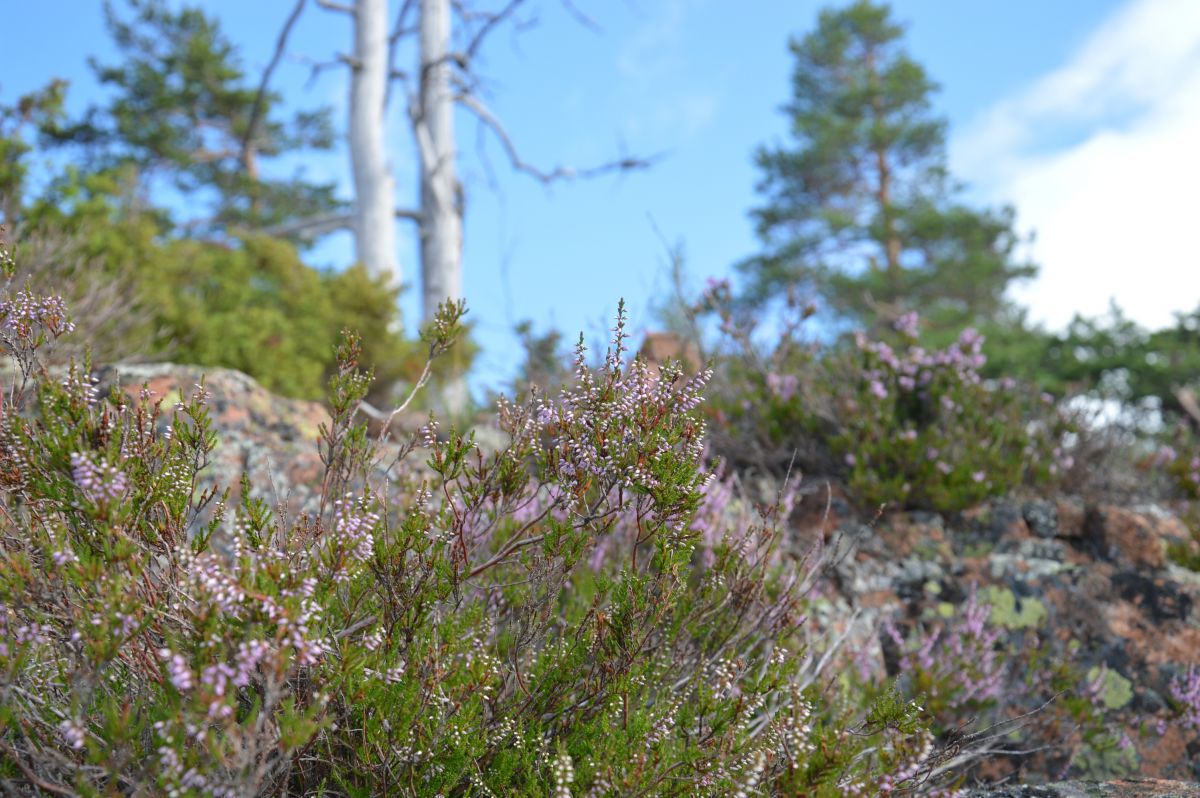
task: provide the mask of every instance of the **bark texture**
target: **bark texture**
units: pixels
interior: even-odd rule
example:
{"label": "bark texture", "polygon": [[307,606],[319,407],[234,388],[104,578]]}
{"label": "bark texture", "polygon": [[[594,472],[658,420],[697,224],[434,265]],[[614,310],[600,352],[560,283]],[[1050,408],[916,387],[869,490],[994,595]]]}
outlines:
{"label": "bark texture", "polygon": [[385,115],[388,81],[388,0],[356,0],[354,12],[354,45],[348,131],[356,200],[355,217],[356,257],[373,277],[388,276],[394,286],[402,277],[397,251],[394,179],[387,156]]}

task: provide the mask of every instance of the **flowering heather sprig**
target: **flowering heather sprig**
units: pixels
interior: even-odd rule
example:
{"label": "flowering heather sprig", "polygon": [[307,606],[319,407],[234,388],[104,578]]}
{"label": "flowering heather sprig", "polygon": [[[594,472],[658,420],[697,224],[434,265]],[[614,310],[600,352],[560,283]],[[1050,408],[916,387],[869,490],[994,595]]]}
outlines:
{"label": "flowering heather sprig", "polygon": [[38,296],[21,290],[14,296],[0,303],[0,328],[12,335],[23,344],[33,343],[40,330],[50,334],[54,339],[74,330],[75,324],[67,318],[67,309],[64,300],[58,296]]}
{"label": "flowering heather sprig", "polygon": [[772,371],[767,373],[766,380],[768,391],[777,399],[782,402],[789,402],[797,393],[799,385],[799,378],[794,374],[782,374]]}
{"label": "flowering heather sprig", "polygon": [[1183,722],[1197,732],[1200,732],[1200,669],[1195,666],[1190,666],[1185,676],[1173,678],[1169,686],[1170,695],[1180,705]]}
{"label": "flowering heather sprig", "polygon": [[91,455],[75,451],[71,456],[72,478],[89,502],[96,504],[118,501],[127,489],[127,478],[123,471],[115,464],[110,465],[103,458],[93,460]]}
{"label": "flowering heather sprig", "polygon": [[1001,628],[990,623],[990,607],[978,601],[973,591],[952,622],[929,634],[914,630],[907,641],[891,621],[886,622],[883,629],[900,651],[899,671],[927,691],[927,700],[940,710],[953,712],[999,698],[1004,686],[1005,668],[995,648],[1003,633]]}
{"label": "flowering heather sprig", "polygon": [[571,798],[571,791],[570,786],[573,782],[575,776],[573,763],[571,758],[564,750],[554,759],[552,766],[552,773],[555,785],[554,798]]}
{"label": "flowering heather sprig", "polygon": [[172,651],[168,648],[159,649],[159,657],[167,662],[167,675],[170,682],[179,692],[187,692],[193,689],[195,685],[195,678],[186,658],[181,654]]}
{"label": "flowering heather sprig", "polygon": [[901,315],[893,324],[893,328],[902,335],[906,337],[914,340],[919,337],[920,327],[920,320],[919,315],[915,312],[908,312]]}
{"label": "flowering heather sprig", "polygon": [[[874,357],[887,369],[869,368],[862,375],[869,385],[871,393],[880,399],[886,399],[893,388],[908,393],[928,387],[939,372],[949,372],[967,384],[977,384],[982,380],[978,372],[986,363],[986,357],[982,352],[984,337],[975,330],[968,328],[961,333],[958,340],[941,350],[929,351],[919,346],[909,346],[898,354],[887,342],[871,341],[861,331],[856,333],[855,342],[858,349]],[[912,326],[920,323],[913,313]],[[943,402],[952,400],[943,395]]]}
{"label": "flowering heather sprig", "polygon": [[[701,393],[713,371],[704,370],[681,385],[677,384],[682,375],[678,369],[664,368],[655,375],[641,359],[624,366],[623,321],[619,316],[614,340],[598,378],[586,364],[582,340],[576,349],[575,366],[576,384],[553,399],[542,398],[533,416],[558,454],[555,461],[560,484],[567,488],[567,501],[578,501],[593,483],[615,488],[629,488],[653,494],[661,486],[657,472],[680,460],[698,463],[703,454],[705,429],[703,423],[689,417],[701,402]],[[676,527],[683,523],[689,507],[661,508],[658,521]]]}
{"label": "flowering heather sprig", "polygon": [[78,369],[72,368],[62,381],[62,386],[70,393],[80,398],[86,405],[94,406],[98,400],[99,377],[95,375],[90,375]]}
{"label": "flowering heather sprig", "polygon": [[334,542],[346,555],[353,565],[363,562],[371,557],[374,545],[374,531],[380,520],[379,514],[367,509],[348,496],[336,502]]}
{"label": "flowering heather sprig", "polygon": [[190,587],[190,597],[197,601],[202,600],[214,607],[221,613],[230,618],[242,617],[246,593],[239,579],[239,564],[236,560],[228,565],[220,556],[210,552],[202,552],[196,556],[185,550],[180,559]]}
{"label": "flowering heather sprig", "polygon": [[1200,499],[1200,453],[1193,456],[1181,454],[1173,447],[1164,444],[1155,454],[1151,461],[1152,465],[1165,468],[1169,474],[1173,476],[1178,486],[1186,496]]}

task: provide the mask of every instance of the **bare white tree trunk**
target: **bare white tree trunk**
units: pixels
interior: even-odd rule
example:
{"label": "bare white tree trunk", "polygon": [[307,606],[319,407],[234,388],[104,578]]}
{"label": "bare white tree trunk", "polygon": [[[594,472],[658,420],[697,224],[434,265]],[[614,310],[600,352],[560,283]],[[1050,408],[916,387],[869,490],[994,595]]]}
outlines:
{"label": "bare white tree trunk", "polygon": [[439,303],[462,298],[462,221],[461,190],[456,171],[456,154],[453,119],[454,96],[451,84],[452,68],[448,59],[451,34],[451,9],[449,0],[420,0],[420,85],[417,135],[420,153],[420,185],[422,220],[420,236],[423,303],[423,321],[431,319]]}
{"label": "bare white tree trunk", "polygon": [[[463,222],[462,189],[457,177],[453,113],[455,104],[449,55],[451,38],[451,0],[420,0],[419,28],[420,50],[420,75],[419,94],[413,120],[420,158],[420,182],[421,212],[420,239],[423,321],[430,321],[441,301],[462,299],[462,232]],[[445,398],[449,411],[458,412],[466,407],[466,382],[460,377],[446,384]]]}
{"label": "bare white tree trunk", "polygon": [[354,39],[349,116],[349,141],[356,199],[354,224],[357,259],[373,277],[387,276],[392,285],[398,285],[402,277],[397,252],[394,178],[387,158],[385,114],[389,75],[388,0],[356,0],[354,10]]}

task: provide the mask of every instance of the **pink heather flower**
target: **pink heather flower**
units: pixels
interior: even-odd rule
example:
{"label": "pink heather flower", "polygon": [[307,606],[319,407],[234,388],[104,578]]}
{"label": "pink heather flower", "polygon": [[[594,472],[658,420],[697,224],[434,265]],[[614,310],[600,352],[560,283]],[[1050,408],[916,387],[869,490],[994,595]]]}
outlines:
{"label": "pink heather flower", "polygon": [[115,465],[109,465],[101,458],[97,463],[90,456],[80,452],[75,452],[71,454],[72,472],[72,479],[81,490],[88,501],[96,504],[119,500],[127,488],[127,476]]}
{"label": "pink heather flower", "polygon": [[55,338],[74,330],[75,325],[66,318],[67,310],[64,300],[58,296],[39,297],[21,290],[13,297],[0,303],[0,325],[5,330],[16,335],[20,339],[28,341],[34,337],[35,328],[39,326]]}
{"label": "pink heather flower", "polygon": [[916,440],[917,436],[917,432],[912,429],[908,429],[901,433],[901,437],[904,441],[908,442],[912,442]]}
{"label": "pink heather flower", "polygon": [[1165,445],[1159,447],[1158,451],[1154,452],[1154,463],[1157,466],[1169,466],[1169,464],[1175,462],[1175,458],[1179,456],[1175,449]]}
{"label": "pink heather flower", "polygon": [[919,334],[920,318],[916,312],[909,312],[900,316],[893,325],[895,330],[906,337],[916,339]]}
{"label": "pink heather flower", "polygon": [[75,750],[79,750],[83,748],[86,740],[86,731],[78,721],[74,720],[64,720],[57,726],[62,737],[68,746]]}
{"label": "pink heather flower", "polygon": [[335,539],[355,562],[363,562],[371,557],[374,546],[374,530],[380,519],[378,514],[352,505],[352,501],[348,500],[335,502],[337,507],[335,533]]}
{"label": "pink heather flower", "polygon": [[853,467],[857,464],[857,459],[853,453],[847,453],[845,456],[845,462],[848,466]]}
{"label": "pink heather flower", "polygon": [[195,685],[194,676],[183,655],[172,653],[167,647],[159,650],[159,657],[168,662],[168,679],[178,691],[183,692],[191,690]]}
{"label": "pink heather flower", "polygon": [[974,482],[978,483],[982,483],[985,479],[986,475],[984,471],[977,471],[972,474],[972,478]]}
{"label": "pink heather flower", "polygon": [[73,551],[67,550],[57,550],[52,553],[52,560],[58,567],[62,567],[70,563],[74,563],[79,562],[79,559]]}
{"label": "pink heather flower", "polygon": [[259,662],[270,653],[270,645],[265,641],[257,640],[240,643],[232,678],[233,684],[239,688],[248,686]]}
{"label": "pink heather flower", "polygon": [[1169,686],[1169,691],[1173,699],[1182,705],[1182,718],[1184,723],[1200,733],[1200,669],[1192,665],[1185,676],[1173,678]]}
{"label": "pink heather flower", "polygon": [[790,374],[781,375],[775,372],[769,372],[766,377],[767,387],[772,394],[781,401],[786,402],[794,397],[798,388],[798,379],[796,375]]}
{"label": "pink heather flower", "polygon": [[936,462],[936,467],[942,474],[947,475],[952,472],[952,467],[944,461],[940,460]]}
{"label": "pink heather flower", "polygon": [[872,380],[869,387],[872,394],[880,399],[886,399],[888,396],[888,391],[881,381],[877,380]]}

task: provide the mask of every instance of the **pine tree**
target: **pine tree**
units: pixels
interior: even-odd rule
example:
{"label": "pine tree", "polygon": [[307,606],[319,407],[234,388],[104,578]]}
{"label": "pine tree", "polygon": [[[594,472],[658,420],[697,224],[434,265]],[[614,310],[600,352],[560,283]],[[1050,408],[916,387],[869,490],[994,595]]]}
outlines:
{"label": "pine tree", "polygon": [[931,99],[938,87],[902,47],[903,30],[885,5],[862,0],[845,8],[821,12],[815,31],[789,44],[796,60],[791,101],[784,109],[791,121],[789,145],[761,148],[756,154],[765,204],[752,212],[765,252],[739,265],[747,277],[746,299],[759,304],[798,286],[814,290],[838,319],[870,327],[894,321],[903,313],[918,310],[932,331],[948,335],[967,325],[1020,325],[1020,314],[1003,298],[1010,281],[1035,275],[1035,266],[1017,260],[1012,209],[977,210],[963,203],[946,167],[946,123],[932,111]]}
{"label": "pine tree", "polygon": [[162,0],[127,0],[131,16],[124,18],[109,1],[105,3],[106,22],[123,59],[116,65],[90,61],[99,81],[112,89],[111,102],[89,110],[86,119],[64,130],[59,139],[85,146],[93,170],[120,165],[136,167],[145,190],[170,186],[187,196],[188,215],[180,219],[191,231],[217,233],[256,231],[337,207],[333,185],[313,182],[299,173],[284,177],[266,166],[287,154],[332,148],[334,134],[327,109],[296,113],[290,121],[279,118],[280,97],[262,80],[253,79],[243,71],[237,49],[224,35],[217,20],[197,6],[170,7]]}

